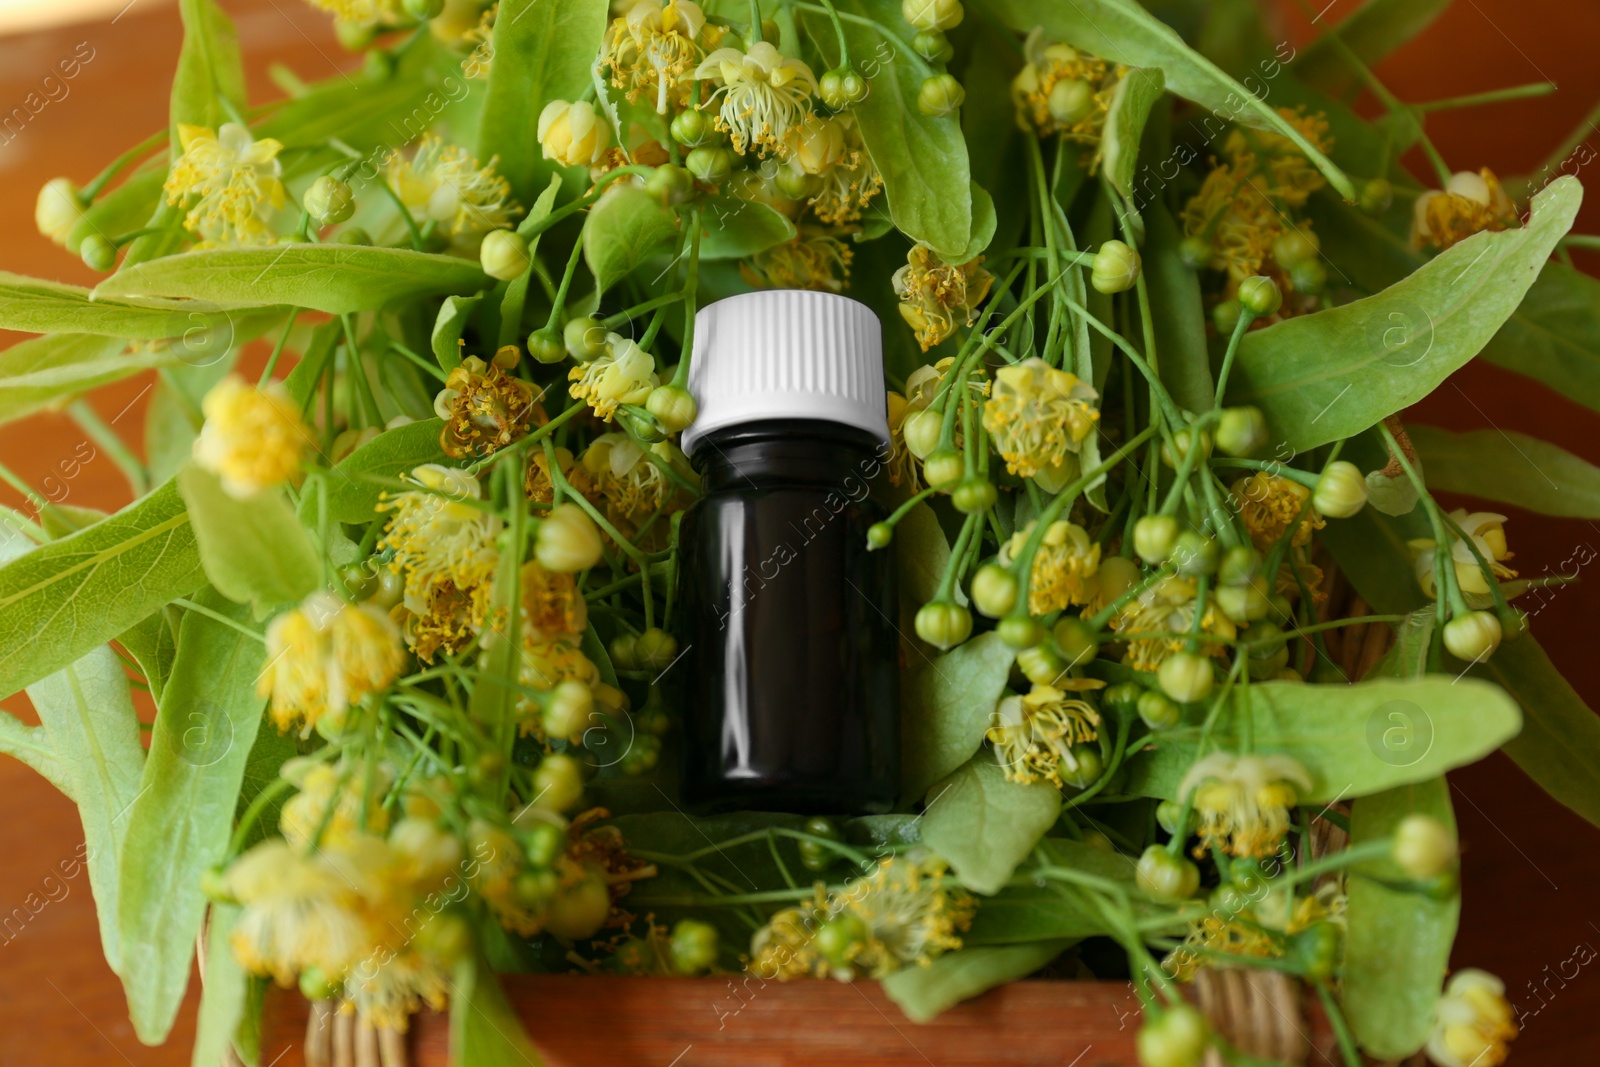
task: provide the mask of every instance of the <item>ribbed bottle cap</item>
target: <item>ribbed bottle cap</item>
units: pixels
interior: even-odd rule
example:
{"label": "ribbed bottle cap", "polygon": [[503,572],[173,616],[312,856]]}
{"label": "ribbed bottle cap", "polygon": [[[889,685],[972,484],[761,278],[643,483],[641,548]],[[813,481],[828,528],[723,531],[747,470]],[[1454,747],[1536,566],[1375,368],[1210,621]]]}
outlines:
{"label": "ribbed bottle cap", "polygon": [[880,321],[868,307],[854,300],[829,293],[801,290],[761,290],[717,301],[697,311],[688,386],[698,405],[698,417],[682,436],[682,449],[690,455],[707,434],[733,425],[777,419],[815,419],[840,423],[867,431],[885,443],[889,442]]}

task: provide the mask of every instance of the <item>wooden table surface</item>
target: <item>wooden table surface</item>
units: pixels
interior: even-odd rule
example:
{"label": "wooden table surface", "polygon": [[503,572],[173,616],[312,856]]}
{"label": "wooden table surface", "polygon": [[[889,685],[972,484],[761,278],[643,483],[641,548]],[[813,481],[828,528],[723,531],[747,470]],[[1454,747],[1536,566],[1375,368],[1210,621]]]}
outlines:
{"label": "wooden table surface", "polygon": [[[1514,1062],[1547,1065],[1593,1061],[1593,1020],[1600,1015],[1600,976],[1569,961],[1593,957],[1600,940],[1599,833],[1537,790],[1506,758],[1497,756],[1450,776],[1463,839],[1464,908],[1455,964],[1485,967],[1503,977],[1524,1023]],[[153,1050],[138,1043],[126,1018],[120,986],[100,957],[92,900],[86,878],[61,879],[58,865],[75,854],[83,838],[73,806],[22,764],[0,757],[0,918],[22,906],[36,913],[12,936],[0,931],[0,1067],[89,1063],[159,1065],[188,1063],[194,996],[167,1045]],[[181,38],[176,11],[162,0],[133,0],[118,19],[0,40],[0,112],[10,112],[82,41],[94,50],[78,76],[10,141],[0,138],[0,269],[91,285],[91,272],[35,233],[31,214],[37,187],[59,173],[83,183],[118,151],[164,125],[167,89]],[[1562,87],[1557,97],[1437,116],[1429,125],[1446,158],[1462,169],[1488,165],[1503,175],[1534,168],[1600,97],[1600,70],[1591,53],[1600,35],[1600,7],[1591,0],[1460,0],[1426,36],[1387,62],[1379,72],[1402,99],[1428,100],[1549,78]],[[1492,427],[1535,433],[1600,464],[1600,416],[1489,365],[1471,365],[1454,376],[1410,416],[1459,430]],[[256,99],[270,96],[266,67],[281,61],[309,80],[353,64],[334,42],[326,19],[299,0],[223,0],[238,21]],[[42,415],[0,430],[0,460],[37,487],[53,476],[71,503],[113,508],[127,501],[127,487],[104,457],[75,469],[70,459],[82,436],[65,416]],[[1535,632],[1591,705],[1600,704],[1600,672],[1593,673],[1600,584],[1565,588],[1535,620]],[[1600,525],[1513,514],[1508,533],[1524,574],[1554,570],[1578,548],[1600,549]],[[140,377],[96,395],[96,409],[137,441],[148,381]],[[931,1063],[941,1063],[941,1043],[922,1040],[905,1020],[884,1015],[881,1026],[906,1031],[905,1042]],[[1586,205],[1578,229],[1600,233],[1600,197]],[[1308,26],[1296,15],[1284,33],[1304,41]],[[1336,20],[1356,0],[1334,0],[1324,16]],[[5,706],[34,722],[23,698]]]}

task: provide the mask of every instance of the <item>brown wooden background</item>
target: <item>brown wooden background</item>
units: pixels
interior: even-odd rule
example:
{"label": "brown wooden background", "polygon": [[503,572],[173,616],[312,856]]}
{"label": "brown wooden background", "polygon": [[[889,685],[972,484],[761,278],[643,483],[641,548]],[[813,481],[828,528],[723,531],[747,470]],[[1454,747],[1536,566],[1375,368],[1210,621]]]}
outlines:
{"label": "brown wooden background", "polygon": [[[1593,1062],[1600,976],[1570,963],[1578,946],[1600,945],[1599,833],[1535,789],[1507,759],[1497,756],[1451,776],[1463,841],[1464,912],[1455,964],[1486,967],[1503,977],[1524,1018],[1516,1062],[1545,1065]],[[101,960],[87,880],[46,881],[83,840],[73,806],[20,763],[0,757],[0,916],[34,895],[57,895],[14,940],[0,940],[0,1066],[93,1063],[143,1065],[188,1063],[193,996],[167,1046],[156,1050],[140,1045],[128,1024],[119,984]],[[8,144],[0,134],[0,268],[90,285],[92,273],[35,233],[31,215],[37,187],[59,173],[83,183],[120,150],[164,125],[167,91],[181,36],[176,13],[164,0],[133,0],[117,20],[0,40],[0,113],[10,112],[81,41],[95,49],[65,98],[50,103]],[[1460,169],[1488,165],[1502,175],[1533,169],[1600,97],[1600,5],[1591,0],[1458,0],[1426,36],[1386,63],[1379,72],[1402,99],[1422,101],[1544,79],[1561,86],[1558,96],[1433,117],[1428,126],[1447,158]],[[1600,464],[1600,416],[1494,367],[1472,364],[1415,409],[1412,417],[1460,430],[1493,427],[1536,433]],[[1017,997],[992,996],[986,1005],[936,1031],[919,1031],[890,1008],[834,1017],[821,997],[804,1014],[768,1031],[775,1040],[787,1026],[848,1027],[861,1035],[861,1050],[900,1051],[905,1062],[982,1063],[981,1043],[962,1039],[961,1019],[986,1019],[1007,1042],[1030,1042]],[[223,0],[236,17],[257,99],[274,93],[264,76],[268,64],[282,61],[310,80],[353,63],[335,44],[325,18],[298,0]],[[80,431],[64,416],[43,415],[0,429],[0,459],[37,487],[51,474],[68,486],[67,501],[111,509],[127,501],[127,488],[103,456],[66,478]],[[1563,590],[1535,620],[1535,632],[1592,706],[1600,703],[1600,672],[1596,672],[1600,584],[1591,582]],[[1524,573],[1552,571],[1578,548],[1600,549],[1600,525],[1516,514],[1507,529]],[[137,440],[148,381],[140,377],[96,396],[96,408]],[[1068,1063],[1082,1046],[1061,1038],[1039,1061]],[[1590,197],[1577,228],[1600,233],[1600,197]],[[1312,0],[1333,21],[1355,6],[1355,0]],[[649,989],[642,989],[616,1012],[649,1012]],[[1115,994],[1106,993],[1103,1026],[1116,1030]],[[1285,32],[1304,41],[1308,20],[1295,13]],[[768,1047],[758,1062],[787,1063],[780,1049]],[[24,699],[6,704],[31,719]],[[855,1059],[841,1048],[835,1063]],[[6,490],[0,501],[22,503]]]}

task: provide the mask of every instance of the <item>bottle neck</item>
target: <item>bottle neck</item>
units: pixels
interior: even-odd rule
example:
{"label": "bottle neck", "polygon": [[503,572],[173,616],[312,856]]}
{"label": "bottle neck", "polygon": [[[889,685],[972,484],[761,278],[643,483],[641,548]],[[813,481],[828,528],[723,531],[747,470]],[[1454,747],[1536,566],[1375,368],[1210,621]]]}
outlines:
{"label": "bottle neck", "polygon": [[780,484],[841,486],[873,483],[884,468],[889,449],[871,433],[843,424],[819,420],[766,420],[719,429],[705,436],[696,446],[691,462],[701,475],[704,492]]}

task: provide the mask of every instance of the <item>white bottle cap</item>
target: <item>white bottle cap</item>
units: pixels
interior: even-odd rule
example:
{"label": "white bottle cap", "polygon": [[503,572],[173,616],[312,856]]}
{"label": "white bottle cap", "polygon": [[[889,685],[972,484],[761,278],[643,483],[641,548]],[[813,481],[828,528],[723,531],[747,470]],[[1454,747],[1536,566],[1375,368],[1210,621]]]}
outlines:
{"label": "white bottle cap", "polygon": [[682,433],[682,448],[690,455],[707,434],[736,424],[781,419],[813,419],[839,423],[866,431],[886,444],[890,441],[883,370],[881,326],[875,314],[863,303],[835,294],[803,290],[761,290],[717,301],[697,311],[688,386],[698,405],[698,418]]}

